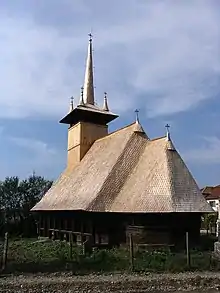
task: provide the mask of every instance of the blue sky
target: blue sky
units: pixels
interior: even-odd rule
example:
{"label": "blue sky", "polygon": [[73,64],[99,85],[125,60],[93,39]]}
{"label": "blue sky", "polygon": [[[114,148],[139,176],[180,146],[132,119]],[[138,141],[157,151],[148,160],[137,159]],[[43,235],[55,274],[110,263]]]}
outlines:
{"label": "blue sky", "polygon": [[31,174],[34,170],[38,174],[54,180],[65,167],[66,159],[67,128],[57,122],[67,113],[69,106],[69,98],[73,95],[78,100],[83,82],[88,39],[87,36],[91,29],[94,36],[95,94],[97,103],[102,103],[104,90],[108,92],[110,108],[121,116],[109,126],[111,131],[132,122],[135,118],[134,111],[137,107],[140,111],[140,120],[147,134],[152,138],[165,134],[165,123],[171,124],[171,135],[175,145],[200,186],[216,184],[220,184],[220,55],[220,1],[186,0],[173,1],[141,0],[102,1],[96,0],[24,0],[16,1],[0,0],[0,115],[1,159],[0,180],[7,176],[18,175],[22,178]]}

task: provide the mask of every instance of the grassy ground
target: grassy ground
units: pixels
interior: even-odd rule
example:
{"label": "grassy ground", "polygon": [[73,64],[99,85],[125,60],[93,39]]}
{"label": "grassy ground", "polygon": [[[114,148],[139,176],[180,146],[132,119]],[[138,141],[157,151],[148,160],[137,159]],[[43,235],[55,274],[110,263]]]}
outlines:
{"label": "grassy ground", "polygon": [[[71,270],[76,274],[82,274],[94,272],[112,272],[116,271],[125,272],[130,270],[130,259],[128,249],[122,248],[107,250],[98,250],[89,255],[82,255],[80,248],[74,247],[72,253],[72,259],[70,256],[70,248],[68,243],[58,241],[44,242],[40,242],[35,239],[9,240],[8,258],[7,267],[7,272],[50,272]],[[186,255],[184,253],[172,253],[168,251],[154,251],[150,252],[146,251],[136,251],[134,260],[135,270],[139,272],[180,272],[188,270],[196,270],[200,271],[215,270],[219,270],[219,263],[213,260],[209,251],[203,252],[193,250],[195,251],[191,251],[191,264],[190,269],[187,265],[186,260]],[[0,248],[0,254],[2,251],[1,246]]]}

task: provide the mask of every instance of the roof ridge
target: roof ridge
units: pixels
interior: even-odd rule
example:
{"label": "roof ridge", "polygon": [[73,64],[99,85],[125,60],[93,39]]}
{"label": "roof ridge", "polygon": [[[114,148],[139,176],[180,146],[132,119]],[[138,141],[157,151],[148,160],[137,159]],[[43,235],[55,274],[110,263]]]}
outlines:
{"label": "roof ridge", "polygon": [[176,149],[174,145],[172,140],[170,139],[171,140],[167,140],[167,136],[164,136],[156,138],[152,139],[149,139],[149,142],[154,142],[159,140],[166,139],[166,148],[167,150],[176,151]]}
{"label": "roof ridge", "polygon": [[136,122],[134,122],[130,124],[125,126],[110,133],[109,133],[105,136],[96,140],[95,142],[97,142],[105,139],[111,136],[112,135],[113,135],[123,130],[132,126],[136,124]]}
{"label": "roof ridge", "polygon": [[213,189],[215,187],[211,186],[207,185],[208,186],[205,186],[200,189],[202,192],[206,189]]}
{"label": "roof ridge", "polygon": [[151,142],[153,142],[160,139],[166,138],[166,134],[165,136],[158,137],[151,139],[148,140]]}
{"label": "roof ridge", "polygon": [[172,172],[173,168],[172,163],[173,165],[172,155],[170,155],[169,149],[165,149],[166,165],[168,177],[169,182],[169,186],[168,187],[170,192],[171,200],[172,201],[171,204],[173,212],[175,212],[176,205],[175,202],[175,187],[173,183],[175,182],[174,176],[174,172]]}

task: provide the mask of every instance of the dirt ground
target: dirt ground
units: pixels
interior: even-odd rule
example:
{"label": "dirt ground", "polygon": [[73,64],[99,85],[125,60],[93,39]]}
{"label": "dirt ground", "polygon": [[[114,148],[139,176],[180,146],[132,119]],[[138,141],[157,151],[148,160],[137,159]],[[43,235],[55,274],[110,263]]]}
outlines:
{"label": "dirt ground", "polygon": [[203,291],[208,292],[217,292],[220,288],[220,273],[214,273],[210,272],[204,273],[197,273],[164,274],[123,274],[117,273],[105,275],[96,275],[76,276],[69,273],[38,274],[32,275],[33,274],[19,275],[0,275],[0,292],[31,292],[35,293],[42,292],[72,292],[76,293],[81,292],[96,293],[103,292],[130,292],[134,293],[147,292],[156,292],[161,291],[165,292],[174,291],[195,291],[199,292]]}

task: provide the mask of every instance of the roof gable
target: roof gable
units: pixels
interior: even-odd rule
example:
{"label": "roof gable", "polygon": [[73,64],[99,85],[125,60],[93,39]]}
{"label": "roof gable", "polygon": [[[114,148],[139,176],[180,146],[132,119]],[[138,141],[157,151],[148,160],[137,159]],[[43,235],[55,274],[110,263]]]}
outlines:
{"label": "roof gable", "polygon": [[108,183],[112,177],[111,172],[115,173],[115,167],[124,155],[124,150],[126,149],[126,145],[130,143],[130,140],[133,135],[136,128],[135,123],[124,128],[96,141],[78,165],[69,174],[66,170],[63,173],[41,200],[32,210],[49,210],[53,209],[58,210],[87,210],[92,204],[103,189],[103,185]]}

